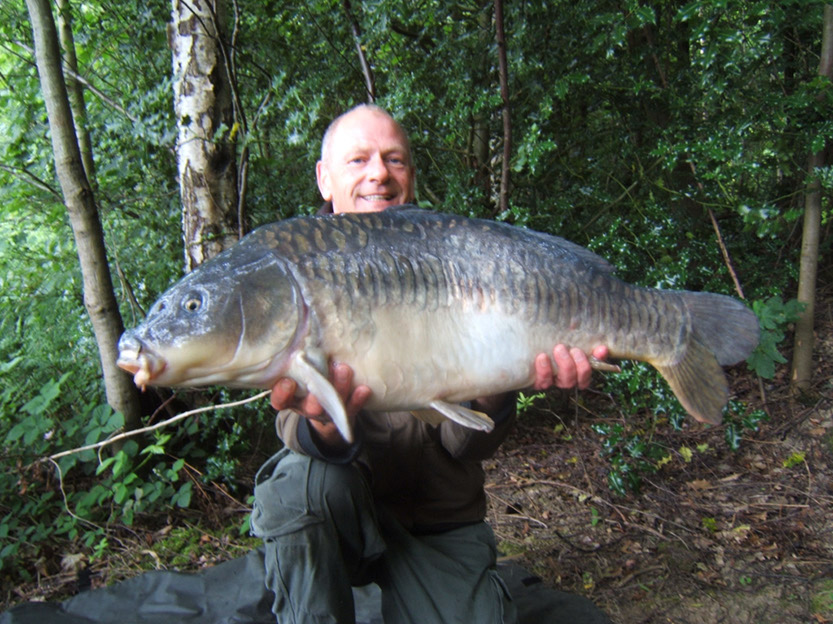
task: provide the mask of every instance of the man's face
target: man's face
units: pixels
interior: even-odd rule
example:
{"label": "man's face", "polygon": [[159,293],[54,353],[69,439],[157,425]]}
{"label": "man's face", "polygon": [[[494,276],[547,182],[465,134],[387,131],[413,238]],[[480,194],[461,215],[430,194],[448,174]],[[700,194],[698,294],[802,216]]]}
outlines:
{"label": "man's face", "polygon": [[319,189],[325,201],[332,201],[334,213],[351,212],[374,212],[383,210],[389,207],[413,201],[415,172],[410,156],[407,141],[400,127],[388,116],[378,111],[360,109],[350,113],[340,121],[333,131],[322,161],[317,162],[316,172]]}

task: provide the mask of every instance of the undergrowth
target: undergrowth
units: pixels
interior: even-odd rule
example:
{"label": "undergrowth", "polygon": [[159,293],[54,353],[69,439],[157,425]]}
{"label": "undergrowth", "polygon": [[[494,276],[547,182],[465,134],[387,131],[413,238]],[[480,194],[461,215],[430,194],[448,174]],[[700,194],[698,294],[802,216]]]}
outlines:
{"label": "undergrowth", "polygon": [[[52,461],[50,455],[104,440],[123,429],[123,417],[106,405],[98,405],[67,416],[58,402],[69,375],[48,382],[38,394],[19,409],[26,415],[13,425],[8,417],[2,419],[0,454],[4,463],[12,468],[0,473],[0,576],[11,585],[33,581],[38,571],[36,563],[46,553],[55,551],[82,555],[91,563],[112,553],[111,535],[114,529],[156,525],[177,511],[194,506],[194,495],[211,484],[220,487],[231,496],[238,493],[237,467],[252,447],[247,436],[264,422],[260,407],[245,405],[231,413],[212,412],[185,420],[177,425],[99,449],[74,453]],[[242,512],[237,522],[245,525]],[[218,402],[229,399],[221,394]]]}

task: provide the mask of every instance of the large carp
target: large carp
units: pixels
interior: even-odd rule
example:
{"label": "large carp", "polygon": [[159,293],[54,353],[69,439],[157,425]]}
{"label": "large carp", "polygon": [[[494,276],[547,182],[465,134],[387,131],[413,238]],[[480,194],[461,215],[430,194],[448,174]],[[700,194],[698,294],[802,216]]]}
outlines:
{"label": "large carp", "polygon": [[136,385],[197,386],[218,384],[237,387],[270,388],[279,377],[288,376],[317,397],[348,442],[352,436],[340,398],[327,378],[328,360],[347,363],[354,369],[354,382],[372,388],[367,410],[434,410],[467,426],[489,430],[491,422],[486,416],[456,404],[470,399],[526,387],[532,383],[534,357],[560,342],[589,352],[598,344],[608,345],[611,357],[643,360],[657,367],[687,411],[700,421],[719,422],[729,394],[722,367],[746,359],[758,342],[759,328],[755,315],[739,301],[724,295],[634,287],[612,276],[612,266],[594,253],[560,238],[496,222],[461,217],[404,206],[379,213],[300,217],[260,227],[228,250],[199,267],[162,295],[141,325],[121,336],[118,365],[134,374]]}

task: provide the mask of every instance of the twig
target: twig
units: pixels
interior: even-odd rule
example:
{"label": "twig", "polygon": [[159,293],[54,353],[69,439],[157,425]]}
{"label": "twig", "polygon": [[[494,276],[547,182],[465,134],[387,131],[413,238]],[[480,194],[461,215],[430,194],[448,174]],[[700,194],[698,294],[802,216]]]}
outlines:
{"label": "twig", "polygon": [[517,514],[511,514],[505,513],[500,515],[500,517],[516,520],[520,520],[534,523],[545,529],[550,529],[543,521],[537,519],[530,516],[523,515]]}
{"label": "twig", "polygon": [[726,266],[731,276],[737,292],[740,298],[745,300],[745,296],[743,290],[733,266],[728,250],[726,246],[718,223],[711,208],[708,208],[708,213],[712,224],[716,234],[717,240],[719,246]]}
{"label": "twig", "polygon": [[498,54],[498,70],[502,108],[503,134],[503,154],[501,170],[501,178],[499,194],[499,211],[503,213],[509,209],[510,163],[512,151],[512,132],[510,102],[508,83],[508,67],[504,27],[503,6],[502,0],[494,0],[494,6],[497,50]]}
{"label": "twig", "polygon": [[53,461],[65,456],[82,452],[84,451],[97,449],[113,443],[117,441],[159,429],[183,419],[196,414],[223,408],[236,407],[262,398],[270,394],[271,390],[266,390],[256,395],[246,399],[225,404],[208,406],[187,411],[153,425],[133,430],[119,434],[100,442],[50,455],[47,459]]}
{"label": "twig", "polygon": [[[83,76],[74,71],[63,60],[63,72],[84,85],[87,89],[101,100],[122,114],[135,124],[139,121],[137,117],[131,114],[127,109],[105,94],[91,83]],[[13,43],[21,48],[34,57],[35,52],[33,48],[22,42],[18,41],[14,41]]]}
{"label": "twig", "polygon": [[365,79],[367,95],[370,103],[374,103],[376,99],[376,95],[375,82],[371,67],[368,62],[362,45],[361,36],[361,31],[358,22],[353,13],[350,0],[343,0],[343,6],[346,13],[357,51],[363,75]]}
{"label": "twig", "polygon": [[[711,208],[706,205],[710,220],[715,231],[717,242],[724,260],[726,266],[734,283],[736,291],[741,299],[746,300],[745,296],[738,278],[733,266],[728,250],[726,246],[718,223]],[[697,177],[696,167],[692,161],[688,163],[698,189],[702,192],[704,187]]]}
{"label": "twig", "polygon": [[52,463],[57,473],[58,479],[58,484],[62,497],[64,503],[64,507],[67,513],[76,520],[84,524],[103,530],[103,527],[93,522],[79,516],[73,512],[70,508],[63,483],[63,473],[60,465],[51,457],[45,458]]}
{"label": "twig", "polygon": [[56,189],[29,171],[25,168],[14,167],[0,163],[0,168],[6,171],[15,177],[40,189],[49,193],[60,202],[63,203],[63,197]]}

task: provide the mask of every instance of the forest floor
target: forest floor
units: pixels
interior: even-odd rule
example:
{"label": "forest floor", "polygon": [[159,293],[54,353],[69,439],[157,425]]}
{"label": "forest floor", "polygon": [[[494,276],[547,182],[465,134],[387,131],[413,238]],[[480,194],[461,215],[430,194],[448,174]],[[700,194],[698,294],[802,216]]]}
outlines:
{"label": "forest floor", "polygon": [[[592,425],[610,420],[612,398],[591,390],[575,395],[554,393],[522,415],[514,432],[496,457],[486,463],[491,522],[503,553],[559,589],[589,597],[618,624],[833,624],[833,293],[828,292],[817,305],[816,385],[809,397],[797,399],[789,394],[786,365],[776,379],[762,382],[743,365],[728,371],[734,397],[769,414],[756,432],[745,430],[737,452],[729,449],[722,426],[704,427],[689,420],[680,432],[663,423],[642,434],[666,450],[667,458],[642,475],[640,492],[616,495],[607,484],[611,461]],[[246,509],[245,504],[220,489],[202,492],[200,507],[151,527],[136,526],[113,536],[109,555],[88,564],[87,580],[94,588],[154,568],[194,570],[241,555],[257,544],[237,531]],[[21,601],[62,599],[76,590],[78,580],[57,551],[54,562],[44,561],[37,582],[19,586],[1,596],[0,610]],[[252,475],[263,457],[252,456]]]}
{"label": "forest floor", "polygon": [[763,384],[743,366],[730,372],[732,392],[741,400],[766,411],[770,417],[753,433],[745,431],[737,451],[729,450],[721,427],[705,428],[689,421],[681,432],[662,425],[649,434],[672,458],[651,474],[645,474],[640,492],[622,496],[613,493],[606,482],[611,466],[590,426],[597,420],[593,413],[611,398],[582,392],[582,406],[573,400],[523,416],[513,436],[487,466],[492,523],[502,548],[554,587],[589,597],[619,624],[820,624],[833,621],[833,298],[827,297],[817,311],[816,391],[800,401],[789,395],[787,374]]}

